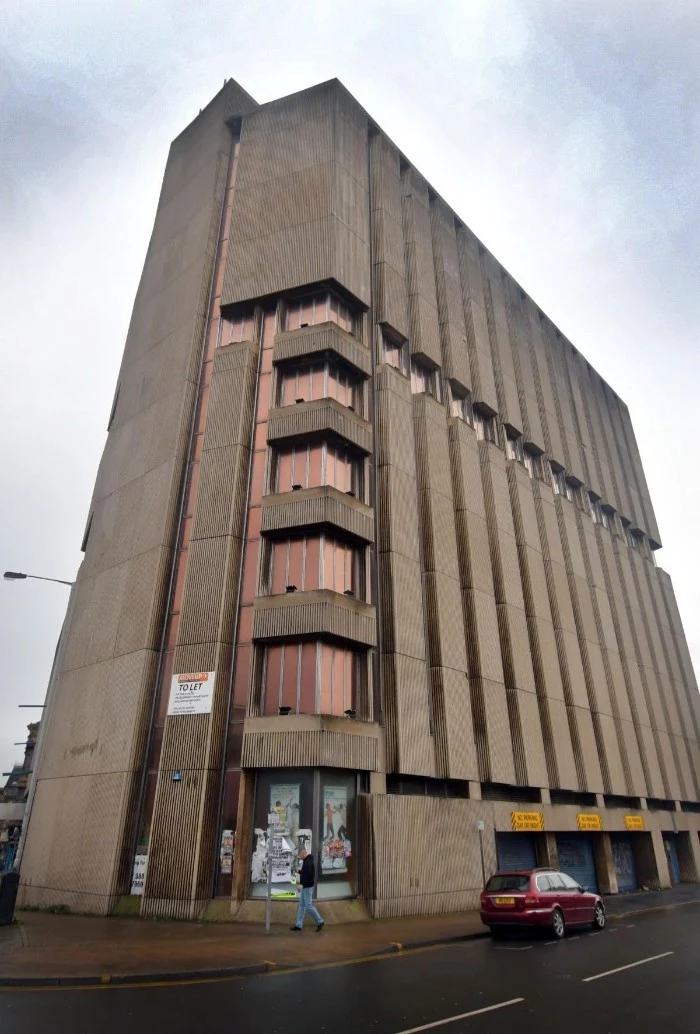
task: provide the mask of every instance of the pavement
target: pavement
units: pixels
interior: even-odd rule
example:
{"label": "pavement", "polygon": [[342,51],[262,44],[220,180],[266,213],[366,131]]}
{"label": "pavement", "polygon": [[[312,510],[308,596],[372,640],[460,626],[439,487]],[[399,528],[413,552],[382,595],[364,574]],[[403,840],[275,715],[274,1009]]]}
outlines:
{"label": "pavement", "polygon": [[485,937],[325,965],[308,965],[293,970],[273,969],[260,975],[204,979],[159,984],[26,988],[0,988],[0,1029],[3,1034],[109,1034],[151,1034],[155,1030],[167,1030],[168,1034],[206,1034],[230,1029],[243,1034],[413,1034],[427,1030],[457,1034],[592,1034],[656,1034],[663,1029],[678,1034],[698,1034],[700,914],[696,898],[674,898],[649,910],[611,916],[605,930],[573,929],[560,942],[523,931],[502,941]]}
{"label": "pavement", "polygon": [[[347,962],[409,950],[459,942],[488,936],[476,912],[328,925],[319,934],[309,921],[301,935],[275,924],[268,935],[261,925],[230,923],[189,923],[128,918],[57,915],[44,912],[22,911],[13,927],[0,927],[0,988],[154,983],[251,975],[275,971]],[[700,901],[700,885],[682,885],[667,891],[620,895],[606,899],[608,916],[631,916],[642,910],[675,907]]]}

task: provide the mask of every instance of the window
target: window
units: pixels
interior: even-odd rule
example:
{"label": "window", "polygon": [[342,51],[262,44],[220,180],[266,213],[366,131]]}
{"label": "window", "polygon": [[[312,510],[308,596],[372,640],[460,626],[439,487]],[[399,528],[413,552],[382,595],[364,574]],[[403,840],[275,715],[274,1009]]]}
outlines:
{"label": "window", "polygon": [[289,331],[330,321],[335,323],[348,333],[355,334],[355,320],[349,306],[334,294],[328,291],[320,292],[288,302],[285,324],[285,329]]}
{"label": "window", "polygon": [[295,490],[329,485],[345,493],[353,495],[357,498],[363,498],[362,464],[343,446],[325,443],[319,443],[298,445],[278,450],[275,454],[274,470],[271,484],[273,492],[285,493]]}
{"label": "window", "polygon": [[615,513],[614,509],[606,505],[600,505],[601,523],[607,530],[614,530],[615,526]]}
{"label": "window", "polygon": [[536,878],[537,887],[538,891],[543,892],[548,892],[551,888],[550,877],[547,875],[541,875]]}
{"label": "window", "polygon": [[520,892],[525,892],[529,890],[530,884],[530,877],[527,875],[495,875],[490,878],[485,888],[487,893],[498,893],[507,891]]}
{"label": "window", "polygon": [[448,386],[450,398],[450,410],[451,416],[459,418],[463,420],[471,426],[474,424],[474,416],[470,392],[451,382],[449,382]]}
{"label": "window", "polygon": [[363,598],[361,572],[364,551],[325,534],[317,534],[277,540],[271,543],[268,576],[266,586],[269,594],[279,594],[291,591],[310,591],[318,589],[327,589]]}
{"label": "window", "polygon": [[524,451],[522,437],[514,432],[506,431],[506,455],[507,459],[517,461],[524,464]]}
{"label": "window", "polygon": [[440,372],[437,368],[431,367],[415,358],[412,358],[410,366],[411,374],[411,390],[413,394],[426,393],[430,395],[438,401],[442,400]]}
{"label": "window", "polygon": [[565,890],[578,892],[581,889],[579,884],[571,877],[565,873],[559,873],[558,876],[559,880],[563,883]]}
{"label": "window", "polygon": [[474,425],[477,439],[484,440],[497,444],[497,436],[494,416],[486,414],[474,408]]}
{"label": "window", "polygon": [[333,398],[346,407],[361,411],[362,386],[360,379],[339,363],[328,361],[282,369],[279,374],[279,405],[283,407],[323,398]]}
{"label": "window", "polygon": [[384,331],[382,333],[382,350],[381,361],[395,368],[406,377],[409,373],[408,351],[406,342],[401,342]]}
{"label": "window", "polygon": [[579,491],[577,482],[567,478],[565,470],[551,461],[552,478],[553,492],[566,498],[574,504],[579,496]]}
{"label": "window", "polygon": [[222,319],[221,324],[221,335],[220,342],[222,346],[236,342],[252,340],[254,327],[253,312],[247,314],[241,313],[229,319]]}
{"label": "window", "polygon": [[266,647],[263,654],[262,693],[262,714],[277,715],[280,707],[289,707],[292,713],[314,713],[343,716],[346,710],[355,710],[358,657],[356,652],[348,647],[317,641],[307,642],[290,642]]}
{"label": "window", "polygon": [[546,480],[544,461],[542,453],[537,451],[535,447],[529,446],[524,446],[523,451],[524,454],[523,459],[524,464],[529,473],[530,477],[542,480]]}

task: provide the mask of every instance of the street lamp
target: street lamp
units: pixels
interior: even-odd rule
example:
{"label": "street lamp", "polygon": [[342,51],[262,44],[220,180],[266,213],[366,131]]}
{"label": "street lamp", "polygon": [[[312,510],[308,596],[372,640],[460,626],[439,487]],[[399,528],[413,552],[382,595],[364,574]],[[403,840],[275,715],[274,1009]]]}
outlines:
{"label": "street lamp", "polygon": [[6,571],[3,575],[4,580],[12,581],[30,579],[47,581],[70,586],[74,584],[72,581],[68,581],[41,576],[37,576],[21,572],[10,571]]}
{"label": "street lamp", "polygon": [[[35,748],[27,798],[21,832],[13,862],[15,870],[19,869],[26,839],[37,782],[37,776],[42,757],[46,728],[50,720],[55,689],[62,664],[64,648],[75,595],[71,592],[55,651],[44,704],[40,705],[18,705],[22,707],[43,707],[43,715]],[[74,587],[75,582],[33,575],[22,572],[6,571],[2,577],[9,582],[29,579],[46,581]]]}

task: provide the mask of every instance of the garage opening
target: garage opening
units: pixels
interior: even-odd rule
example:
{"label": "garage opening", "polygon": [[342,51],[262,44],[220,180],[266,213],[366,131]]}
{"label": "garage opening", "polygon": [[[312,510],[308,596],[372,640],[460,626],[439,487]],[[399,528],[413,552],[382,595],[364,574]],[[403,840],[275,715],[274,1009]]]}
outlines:
{"label": "garage opening", "polygon": [[559,863],[560,870],[568,874],[582,886],[594,892],[598,892],[598,886],[592,842],[588,834],[578,833],[570,834],[557,834],[556,838]]}
{"label": "garage opening", "polygon": [[535,836],[527,833],[505,832],[496,834],[497,861],[499,870],[533,869],[537,867],[537,859]]}
{"label": "garage opening", "polygon": [[622,833],[611,833],[610,838],[619,892],[629,892],[639,889],[639,883],[632,839],[630,835]]}

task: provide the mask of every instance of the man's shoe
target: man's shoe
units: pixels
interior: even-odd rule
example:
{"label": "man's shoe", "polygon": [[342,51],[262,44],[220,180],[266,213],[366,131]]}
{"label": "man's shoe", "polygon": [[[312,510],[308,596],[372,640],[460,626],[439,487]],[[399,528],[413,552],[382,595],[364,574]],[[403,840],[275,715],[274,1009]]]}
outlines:
{"label": "man's shoe", "polygon": [[325,924],[325,921],[317,925],[316,932],[320,932],[323,928]]}
{"label": "man's shoe", "polygon": [[302,928],[295,925],[294,925],[290,927],[290,931],[302,932]]}

